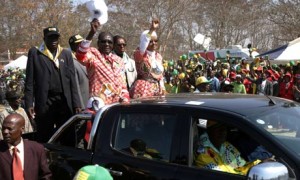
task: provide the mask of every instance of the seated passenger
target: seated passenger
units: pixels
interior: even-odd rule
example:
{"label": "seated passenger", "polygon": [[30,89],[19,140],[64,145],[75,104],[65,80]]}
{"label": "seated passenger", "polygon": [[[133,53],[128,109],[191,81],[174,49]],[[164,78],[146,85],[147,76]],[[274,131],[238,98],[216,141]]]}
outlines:
{"label": "seated passenger", "polygon": [[214,170],[243,175],[246,175],[249,169],[253,166],[261,162],[260,160],[256,160],[252,162],[247,162],[241,157],[240,153],[233,145],[226,141],[227,133],[227,127],[223,124],[212,121],[208,121],[207,132],[203,133],[200,137],[200,145],[195,154],[195,166],[202,167]]}
{"label": "seated passenger", "polygon": [[136,157],[143,157],[151,159],[153,158],[147,153],[146,152],[146,144],[143,140],[139,139],[133,139],[130,143],[130,147],[128,148],[123,149],[123,151],[125,151],[132,155]]}

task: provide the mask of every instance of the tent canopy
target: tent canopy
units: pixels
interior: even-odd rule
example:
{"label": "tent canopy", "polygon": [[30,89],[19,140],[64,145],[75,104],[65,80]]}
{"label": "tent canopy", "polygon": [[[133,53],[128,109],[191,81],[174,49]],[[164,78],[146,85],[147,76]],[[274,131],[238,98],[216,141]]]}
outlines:
{"label": "tent canopy", "polygon": [[17,68],[22,69],[26,69],[27,61],[28,57],[27,59],[27,56],[23,55],[18,58],[14,60],[8,64],[4,66],[5,71],[6,70],[11,69],[15,69]]}
{"label": "tent canopy", "polygon": [[258,56],[264,56],[268,55],[270,60],[278,60],[285,61],[296,60],[300,60],[300,38],[298,38],[294,40],[285,45],[279,47],[261,54]]}

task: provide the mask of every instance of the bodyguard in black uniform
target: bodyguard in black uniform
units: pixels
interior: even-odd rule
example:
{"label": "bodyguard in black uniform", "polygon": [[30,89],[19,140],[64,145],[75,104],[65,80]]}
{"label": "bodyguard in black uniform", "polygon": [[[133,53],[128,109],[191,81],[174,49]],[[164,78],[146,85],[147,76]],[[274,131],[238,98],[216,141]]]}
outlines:
{"label": "bodyguard in black uniform", "polygon": [[33,47],[29,50],[26,72],[25,91],[25,105],[29,118],[33,119],[36,124],[37,134],[37,140],[40,142],[47,142],[52,135],[55,129],[59,127],[69,118],[75,113],[80,112],[80,104],[77,87],[76,86],[74,65],[71,52],[69,50],[62,48],[59,44],[60,33],[56,27],[49,27],[44,29],[44,43],[39,48]]}

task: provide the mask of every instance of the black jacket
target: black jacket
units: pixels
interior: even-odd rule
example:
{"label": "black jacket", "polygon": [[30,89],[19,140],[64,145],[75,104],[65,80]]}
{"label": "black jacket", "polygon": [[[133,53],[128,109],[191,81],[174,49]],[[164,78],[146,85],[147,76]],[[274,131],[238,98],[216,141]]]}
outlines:
{"label": "black jacket", "polygon": [[[28,58],[26,70],[25,93],[25,106],[26,110],[30,107],[34,107],[37,114],[45,112],[45,106],[47,101],[48,95],[49,85],[51,74],[51,69],[46,61],[50,61],[50,59],[42,53],[35,47],[32,47],[28,53]],[[73,60],[71,52],[65,49],[61,53],[58,58],[61,78],[62,83],[63,93],[67,101],[67,105],[72,113],[76,107],[81,107],[78,92],[76,85],[75,76],[75,72]]]}

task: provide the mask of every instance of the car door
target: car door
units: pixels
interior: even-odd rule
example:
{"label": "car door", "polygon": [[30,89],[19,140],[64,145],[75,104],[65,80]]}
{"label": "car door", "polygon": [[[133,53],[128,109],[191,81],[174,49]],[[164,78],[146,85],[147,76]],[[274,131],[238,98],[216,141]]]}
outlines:
{"label": "car door", "polygon": [[228,118],[228,114],[224,114],[221,110],[220,112],[207,109],[191,108],[184,108],[186,116],[186,127],[187,125],[186,131],[182,134],[181,138],[181,152],[180,156],[187,161],[183,162],[177,166],[179,166],[176,173],[176,179],[186,180],[201,179],[247,179],[245,177],[238,175],[217,171],[196,167],[193,163],[194,154],[193,153],[194,149],[193,145],[195,144],[193,138],[195,135],[193,131],[193,118],[198,117],[196,118],[209,119],[221,118],[224,120]]}
{"label": "car door", "polygon": [[91,120],[92,116],[87,114],[83,114],[81,115],[76,115],[69,119],[51,138],[48,143],[44,144],[49,162],[49,167],[53,175],[53,179],[58,179],[69,180],[73,179],[73,177],[80,168],[90,163],[92,155],[92,151],[87,149],[87,144],[84,139],[87,122]]}
{"label": "car door", "polygon": [[[289,168],[294,166],[293,161],[284,148],[273,139],[272,139],[270,135],[262,131],[257,127],[250,123],[245,117],[238,114],[227,111],[223,111],[218,109],[206,108],[196,108],[198,109],[188,108],[189,124],[190,128],[186,135],[182,135],[185,139],[180,142],[184,143],[180,147],[182,148],[180,156],[187,156],[187,162],[182,164],[175,175],[179,179],[247,179],[247,174],[241,175],[234,174],[227,172],[223,172],[216,170],[212,170],[205,168],[195,166],[195,152],[197,149],[197,145],[195,139],[195,130],[200,134],[207,132],[205,128],[201,127],[204,121],[209,121],[214,120],[223,123],[228,126],[227,141],[236,147],[240,151],[240,155],[248,162],[253,162],[248,160],[249,156],[244,156],[245,152],[249,153],[251,148],[251,152],[257,151],[254,147],[262,146],[264,149],[263,154],[269,157],[275,156],[277,161],[283,164],[288,168],[290,177],[295,177],[293,173],[293,168]],[[198,120],[198,125],[196,126],[192,123]]]}
{"label": "car door", "polygon": [[[132,105],[113,107],[113,110],[109,110],[108,116],[100,123],[102,124],[96,136],[95,145],[95,153],[92,160],[93,164],[99,164],[109,169],[115,180],[116,179],[176,179],[175,175],[178,165],[177,163],[181,161],[179,154],[180,147],[180,141],[182,121],[181,121],[184,114],[180,108],[155,104],[157,105]],[[112,129],[112,132],[107,132],[108,129]]]}

